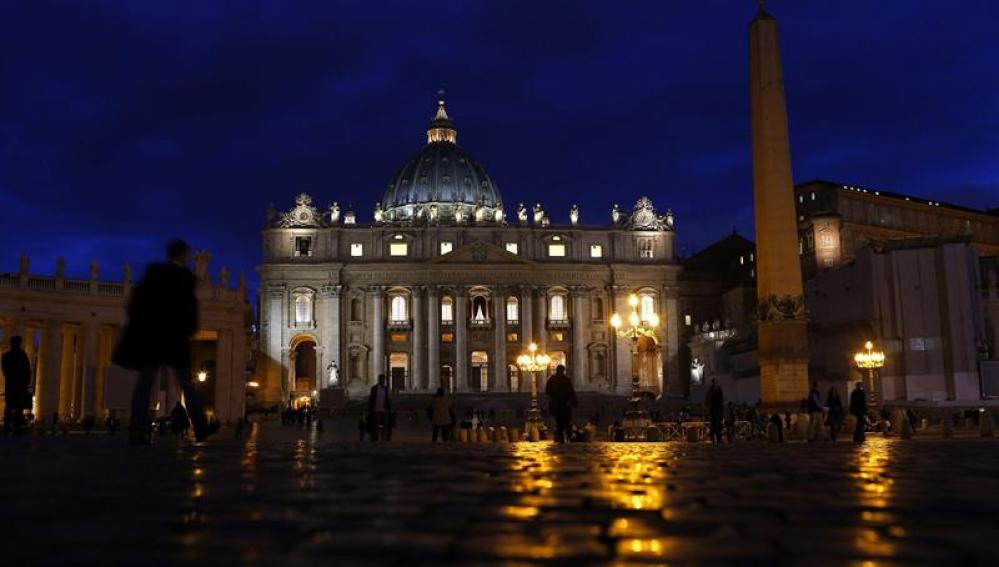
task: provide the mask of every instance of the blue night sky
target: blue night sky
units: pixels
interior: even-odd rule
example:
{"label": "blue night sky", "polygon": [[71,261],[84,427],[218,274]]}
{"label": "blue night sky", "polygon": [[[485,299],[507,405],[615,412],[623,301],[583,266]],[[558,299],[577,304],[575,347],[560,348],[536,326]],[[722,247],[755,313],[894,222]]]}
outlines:
{"label": "blue night sky", "polygon": [[[566,222],[569,205],[579,202],[584,223],[605,223],[614,201],[628,207],[643,193],[676,212],[680,244],[689,254],[733,230],[752,235],[747,26],[756,9],[753,0],[610,2],[553,1],[453,2],[203,2],[32,1],[6,2],[0,24],[0,271],[16,271],[20,253],[31,255],[33,273],[52,273],[57,256],[66,256],[71,275],[85,275],[91,257],[100,260],[103,278],[119,279],[125,260],[138,267],[160,256],[163,242],[176,234],[213,253],[213,273],[223,264],[250,275],[259,257],[259,235],[268,202],[287,210],[300,190],[312,193],[322,207],[331,200],[354,204],[364,221],[396,168],[422,147],[437,88],[445,87],[462,146],[485,165],[501,189],[509,214],[517,202],[543,201],[556,222]],[[796,181],[824,178],[978,207],[999,206],[999,8],[994,1],[772,0],[767,5],[780,24]]]}

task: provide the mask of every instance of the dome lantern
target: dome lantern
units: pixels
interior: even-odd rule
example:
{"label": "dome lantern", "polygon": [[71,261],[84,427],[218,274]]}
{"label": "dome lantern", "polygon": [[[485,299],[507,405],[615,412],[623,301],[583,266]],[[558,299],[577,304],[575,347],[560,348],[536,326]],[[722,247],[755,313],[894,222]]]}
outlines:
{"label": "dome lantern", "polygon": [[448,115],[446,111],[445,104],[444,89],[438,90],[438,108],[427,132],[427,143],[447,143],[456,144],[456,132],[453,121]]}

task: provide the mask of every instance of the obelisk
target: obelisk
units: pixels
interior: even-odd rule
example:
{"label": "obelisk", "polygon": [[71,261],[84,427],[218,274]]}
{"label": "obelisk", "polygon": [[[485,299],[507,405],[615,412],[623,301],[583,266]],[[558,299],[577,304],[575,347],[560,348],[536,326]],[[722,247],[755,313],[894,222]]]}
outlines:
{"label": "obelisk", "polygon": [[806,397],[808,390],[808,343],[793,187],[785,96],[776,20],[764,9],[761,1],[758,13],[749,25],[750,85],[753,142],[754,204],[756,237],[758,316],[758,348],[762,400],[768,404],[796,402]]}

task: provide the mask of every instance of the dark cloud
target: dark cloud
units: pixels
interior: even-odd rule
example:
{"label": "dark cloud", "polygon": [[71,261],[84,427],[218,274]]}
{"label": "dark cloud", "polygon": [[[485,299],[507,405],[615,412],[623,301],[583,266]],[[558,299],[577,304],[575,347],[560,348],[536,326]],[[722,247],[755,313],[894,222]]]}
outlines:
{"label": "dark cloud", "polygon": [[[58,255],[67,256],[72,273],[83,274],[91,257],[99,258],[105,274],[117,276],[124,261],[140,264],[158,256],[164,239],[178,234],[213,252],[214,262],[251,273],[259,254],[258,232],[268,202],[284,207],[303,189],[321,201],[353,202],[365,216],[396,168],[420,147],[436,89],[446,87],[462,146],[488,166],[508,203],[541,200],[559,218],[578,200],[586,222],[604,222],[614,201],[626,206],[643,193],[677,213],[681,244],[689,253],[734,229],[752,234],[746,30],[754,4],[719,0],[691,2],[285,2],[260,0],[255,2],[22,2],[6,6],[0,30],[0,223],[7,241],[0,255],[0,270],[15,270],[20,252],[31,254],[36,271],[50,271]],[[987,0],[954,3],[899,1],[772,2],[767,3],[781,24],[795,173],[799,180],[823,177],[981,207],[999,205],[999,96],[997,7]]]}

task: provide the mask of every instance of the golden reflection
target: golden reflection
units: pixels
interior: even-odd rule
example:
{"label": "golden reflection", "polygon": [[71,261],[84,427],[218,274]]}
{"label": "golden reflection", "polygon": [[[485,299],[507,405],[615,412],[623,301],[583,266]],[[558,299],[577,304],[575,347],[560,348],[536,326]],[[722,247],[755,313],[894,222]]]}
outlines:
{"label": "golden reflection", "polygon": [[665,461],[667,457],[666,450],[663,446],[639,443],[634,444],[601,444],[604,455],[598,461],[601,486],[607,499],[616,506],[634,510],[661,510],[665,504],[666,472]]}
{"label": "golden reflection", "polygon": [[558,461],[558,456],[551,453],[552,443],[518,443],[512,444],[512,453],[516,458],[512,491],[519,493],[528,493],[541,495],[551,490],[555,485],[554,469]]}
{"label": "golden reflection", "polygon": [[622,539],[617,542],[617,553],[619,557],[629,559],[637,558],[648,559],[661,558],[665,556],[668,548],[668,543],[664,538],[658,537],[648,537],[646,538],[628,538]]}
{"label": "golden reflection", "polygon": [[501,512],[505,515],[520,520],[528,520],[536,517],[539,513],[539,509],[535,506],[518,506],[515,505],[511,506],[505,506],[501,508]]}
{"label": "golden reflection", "polygon": [[243,447],[243,453],[240,461],[241,469],[241,487],[246,492],[251,492],[255,491],[257,462],[257,446],[260,435],[260,423],[254,422],[250,424],[250,429]]}
{"label": "golden reflection", "polygon": [[873,437],[857,447],[855,455],[857,470],[853,477],[857,480],[859,502],[862,508],[861,517],[863,525],[854,541],[855,547],[864,554],[881,557],[892,556],[896,551],[896,539],[904,537],[905,531],[899,526],[887,525],[895,520],[894,515],[886,510],[891,504],[894,481],[889,472],[893,445],[890,439]]}

